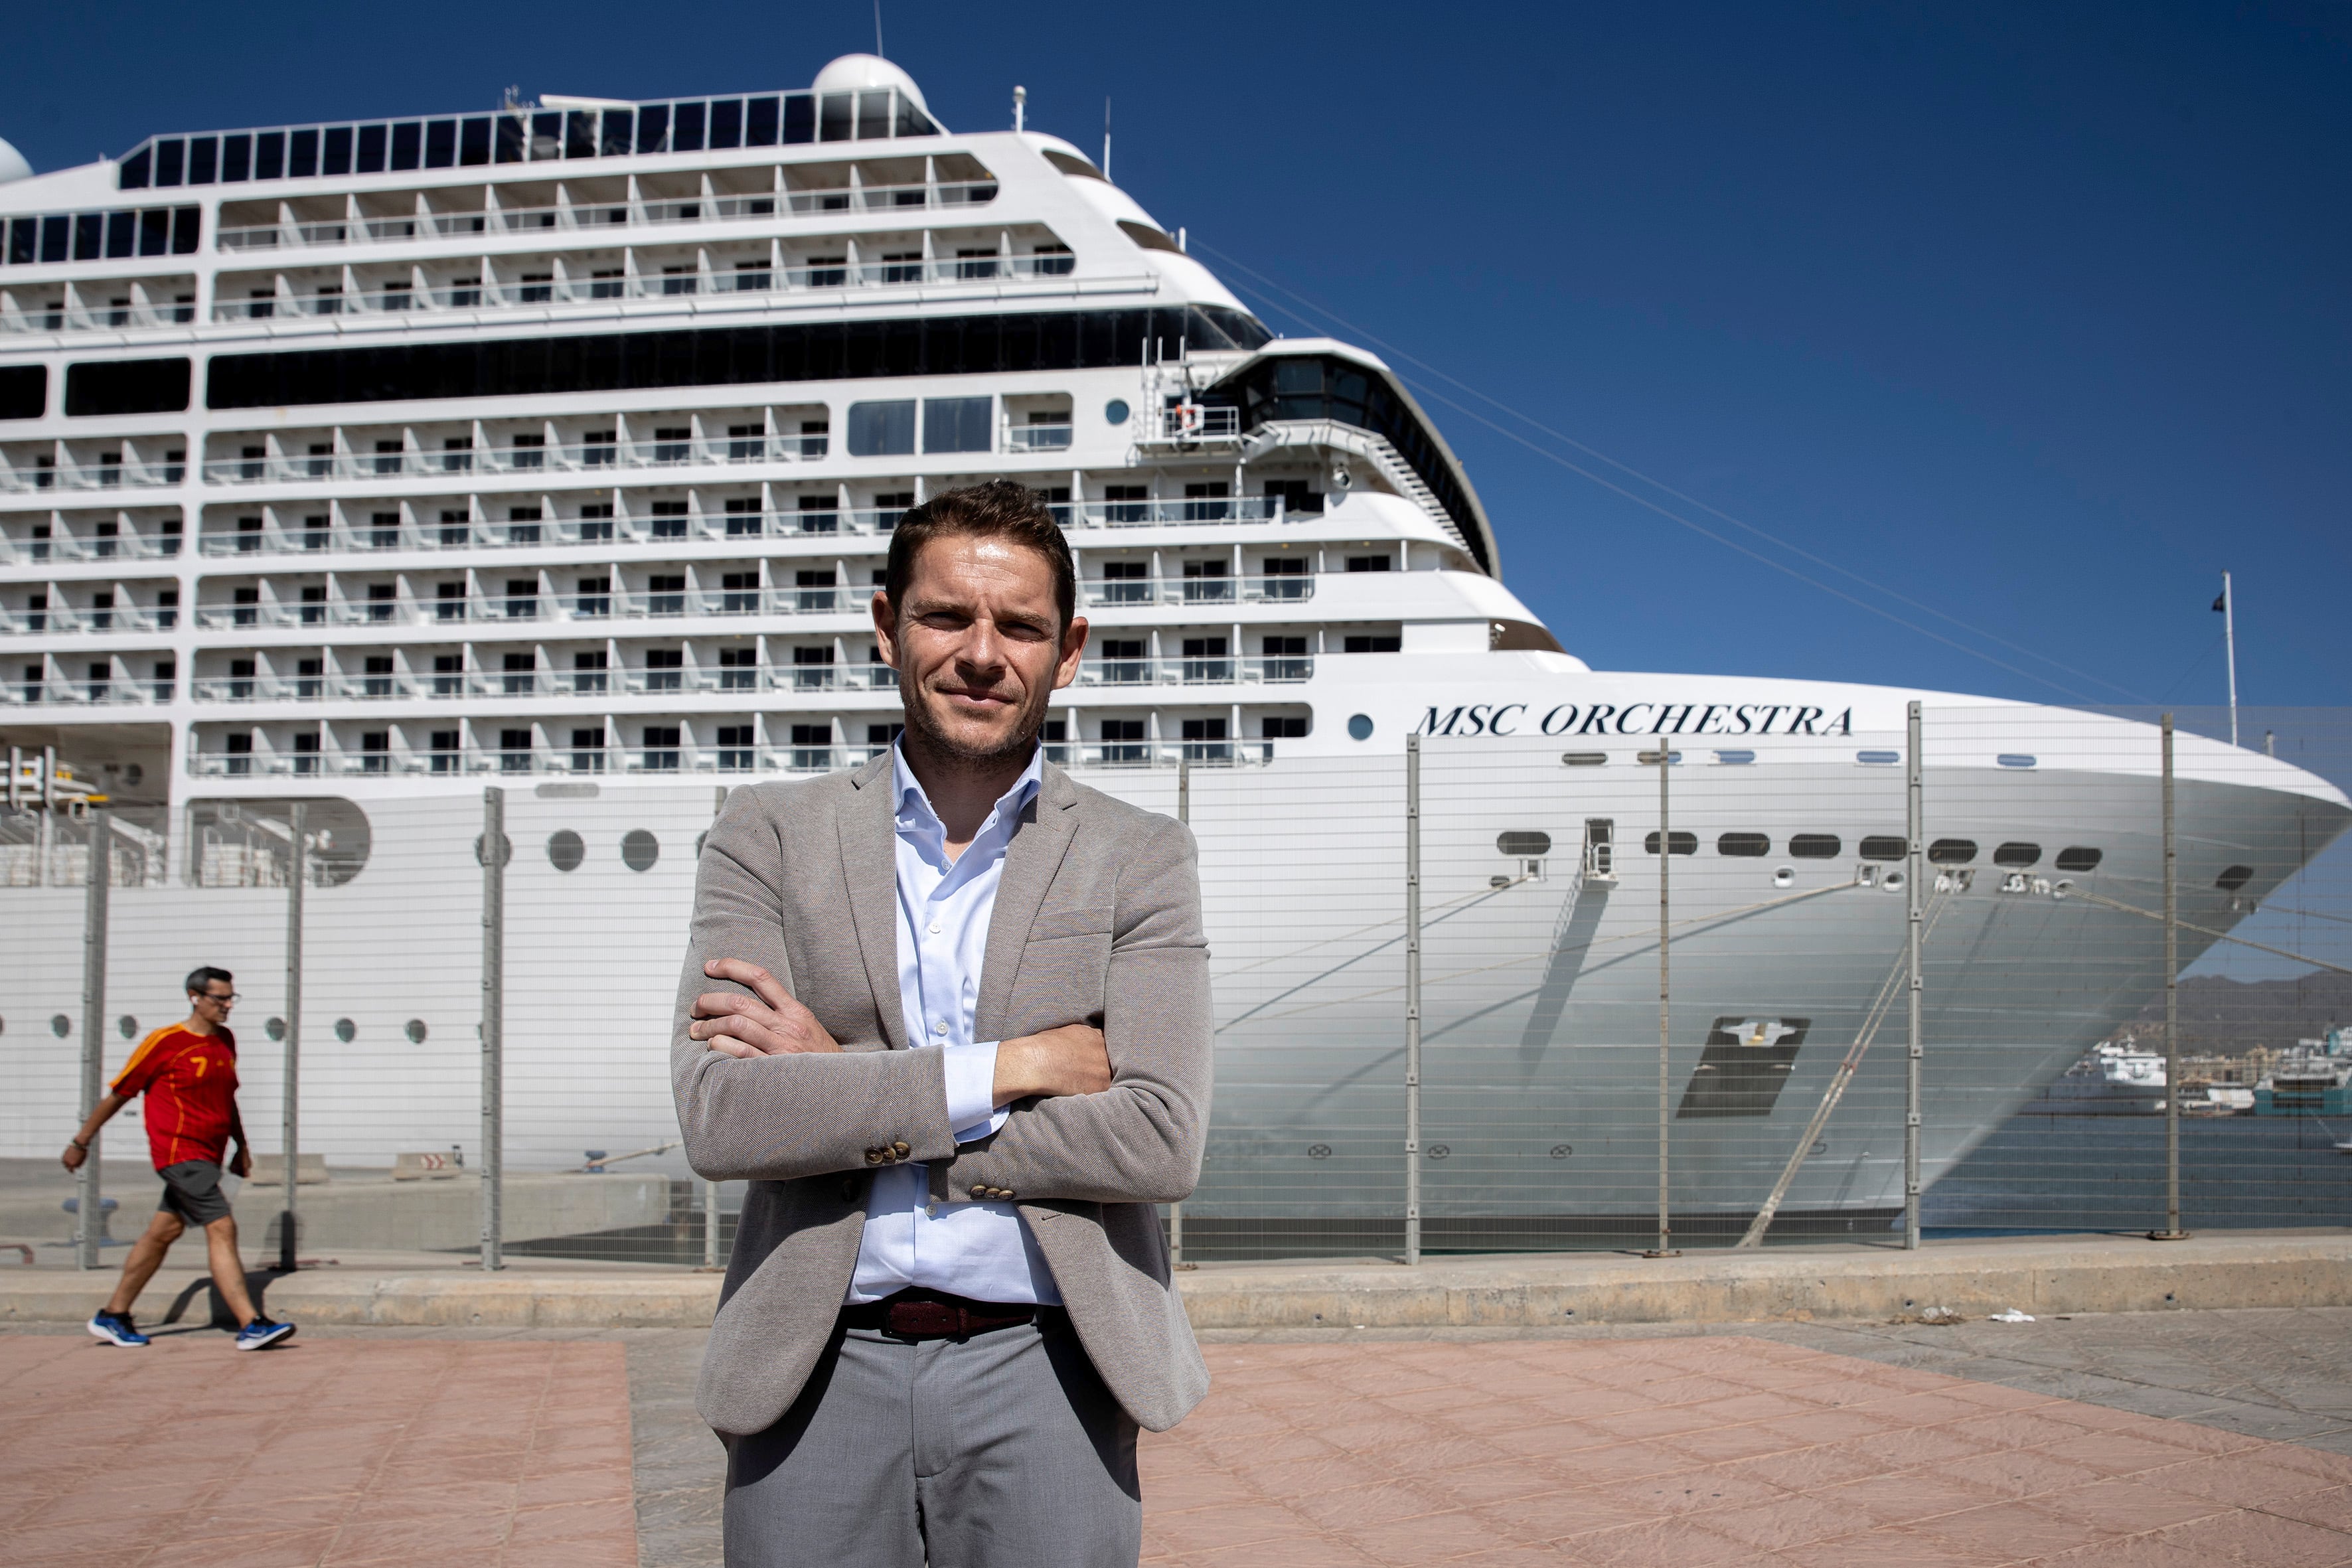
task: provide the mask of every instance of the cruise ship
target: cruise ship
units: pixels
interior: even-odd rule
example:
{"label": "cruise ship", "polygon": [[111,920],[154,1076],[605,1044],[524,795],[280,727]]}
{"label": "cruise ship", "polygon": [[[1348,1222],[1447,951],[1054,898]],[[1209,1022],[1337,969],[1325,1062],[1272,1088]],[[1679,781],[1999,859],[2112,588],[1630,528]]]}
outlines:
{"label": "cruise ship", "polygon": [[[305,808],[301,1146],[352,1165],[472,1142],[478,1123],[482,795],[505,791],[508,1159],[549,1167],[675,1135],[661,1055],[699,834],[728,786],[857,765],[892,741],[899,700],[867,616],[896,520],[939,489],[1007,476],[1038,489],[1068,530],[1093,640],[1045,734],[1051,755],[1092,785],[1188,818],[1200,837],[1221,1022],[1217,1120],[1189,1236],[1253,1246],[1375,1245],[1400,1215],[1411,1159],[1432,1237],[1524,1242],[1636,1219],[1656,1205],[1660,869],[1671,868],[1671,1203],[1694,1223],[1749,1213],[1792,1167],[1782,1224],[1876,1225],[1902,1201],[1901,1027],[1885,1007],[1904,945],[1905,710],[1928,704],[1926,1175],[1930,1182],[2161,987],[2156,731],[2083,712],[1859,684],[1591,670],[1504,584],[1497,531],[1445,438],[1380,358],[1340,341],[1277,337],[1079,145],[1028,128],[951,132],[897,65],[862,54],[826,64],[809,89],[648,102],[550,96],[474,113],[153,136],[122,157],[44,174],[0,161],[0,731],[12,756],[0,836],[0,1153],[49,1152],[75,1108],[87,801],[112,804],[108,1051],[179,1009],[175,978],[198,961],[234,967],[246,995],[247,1116],[275,1125],[294,804]],[[2352,806],[2326,782],[2257,753],[2183,736],[2179,759],[2185,963],[2345,829]],[[1421,1141],[1402,1136],[1407,740],[1418,736],[1425,1056]],[[1795,1143],[1848,1055],[1863,1064],[1821,1141]]]}

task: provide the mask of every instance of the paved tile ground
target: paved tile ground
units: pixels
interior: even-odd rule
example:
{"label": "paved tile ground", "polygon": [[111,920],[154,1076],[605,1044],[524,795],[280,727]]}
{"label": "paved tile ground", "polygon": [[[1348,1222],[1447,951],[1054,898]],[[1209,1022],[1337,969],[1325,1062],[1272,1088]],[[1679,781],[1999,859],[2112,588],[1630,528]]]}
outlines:
{"label": "paved tile ground", "polygon": [[0,1334],[0,1557],[14,1568],[327,1564],[460,1563],[513,1567],[631,1568],[638,1559],[631,1495],[630,1415],[624,1347],[608,1343],[300,1338],[263,1354],[236,1354],[223,1335],[203,1331],[161,1337],[143,1351],[111,1350],[85,1336]]}
{"label": "paved tile ground", "polygon": [[2221,1430],[1751,1336],[1225,1344],[1212,1348],[1215,1391],[1184,1425],[1144,1447],[1148,1563],[1199,1568],[1213,1564],[1587,1564],[1982,1565],[2034,1563],[2189,1568],[2193,1565],[2352,1563],[2352,1458]]}
{"label": "paved tile ground", "polygon": [[[2029,1561],[2173,1568],[2352,1562],[2352,1309],[2095,1316],[2011,1327],[1792,1323],[1714,1328],[1217,1332],[1203,1336],[1219,1386],[1195,1419],[1145,1446],[1153,1564],[1401,1563],[1460,1562],[1970,1565]],[[565,1419],[616,1431],[625,1352],[639,1560],[646,1568],[718,1568],[721,1452],[690,1408],[701,1331],[310,1329],[285,1352],[240,1358],[203,1331],[137,1353],[107,1352],[70,1327],[23,1334],[80,1353],[76,1375],[137,1385],[137,1458],[171,1465],[206,1452],[180,1440],[174,1410],[217,1410],[257,1389],[306,1407],[285,1433],[423,1419],[423,1388],[362,1385],[348,1370],[295,1381],[294,1352],[493,1351],[608,1358],[560,1363],[574,1385],[603,1378],[598,1412]],[[26,1561],[19,1442],[50,1399],[74,1399],[45,1358],[19,1361],[10,1334],[0,1342],[0,1563]],[[152,1407],[153,1372],[185,1368],[211,1392]],[[308,1500],[330,1521],[359,1517],[356,1483]],[[564,1551],[566,1563],[618,1562],[605,1538]],[[201,1533],[153,1563],[209,1561]],[[136,1562],[86,1536],[82,1562]],[[1764,1394],[1796,1407],[1775,1416],[1741,1405]],[[74,1484],[121,1494],[113,1469]],[[320,1562],[341,1539],[299,1540]],[[143,1363],[159,1350],[184,1348],[188,1358]],[[50,1366],[37,1390],[20,1372]],[[1600,1436],[1568,1447],[1572,1427]]]}

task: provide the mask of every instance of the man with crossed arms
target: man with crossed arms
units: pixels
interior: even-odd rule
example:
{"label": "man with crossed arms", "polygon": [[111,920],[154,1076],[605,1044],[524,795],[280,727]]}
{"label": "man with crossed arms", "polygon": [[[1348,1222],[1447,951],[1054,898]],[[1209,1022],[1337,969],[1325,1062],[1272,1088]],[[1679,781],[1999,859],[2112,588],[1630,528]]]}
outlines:
{"label": "man with crossed arms", "polygon": [[751,1183],[698,1387],[698,1406],[730,1450],[724,1526],[730,1568],[1043,1568],[1133,1565],[1141,1544],[1137,1428],[1167,1429],[1205,1394],[1208,1377],[1175,1290],[1155,1205],[1185,1198],[1197,1177],[1208,1110],[1212,1025],[1193,845],[1184,826],[1080,786],[1044,759],[1038,740],[1051,692],[1074,679],[1085,641],[1069,551],[1049,510],[1032,491],[1003,481],[938,496],[899,522],[872,613],[883,658],[898,671],[907,727],[898,744],[855,773],[737,789],[708,835],[672,1048],[674,1089],[691,1166],[705,1177]]}

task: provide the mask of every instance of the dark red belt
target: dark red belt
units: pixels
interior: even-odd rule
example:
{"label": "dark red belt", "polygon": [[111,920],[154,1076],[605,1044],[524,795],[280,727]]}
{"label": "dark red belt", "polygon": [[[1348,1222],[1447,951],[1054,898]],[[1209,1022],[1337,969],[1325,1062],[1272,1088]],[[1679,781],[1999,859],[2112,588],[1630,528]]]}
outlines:
{"label": "dark red belt", "polygon": [[919,1288],[908,1288],[878,1301],[844,1306],[838,1319],[844,1328],[883,1331],[898,1338],[915,1341],[945,1338],[960,1339],[997,1329],[1045,1320],[1060,1310],[1031,1304],[986,1302]]}

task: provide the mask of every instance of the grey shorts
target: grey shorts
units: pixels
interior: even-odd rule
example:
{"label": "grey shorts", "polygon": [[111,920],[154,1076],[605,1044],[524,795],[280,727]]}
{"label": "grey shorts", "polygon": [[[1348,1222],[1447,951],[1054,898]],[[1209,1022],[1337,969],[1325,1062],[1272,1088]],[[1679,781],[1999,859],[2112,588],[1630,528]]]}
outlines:
{"label": "grey shorts", "polygon": [[231,1215],[231,1204],[220,1187],[222,1166],[211,1162],[185,1161],[160,1169],[158,1173],[165,1186],[158,1208],[173,1214],[191,1226],[201,1227]]}

